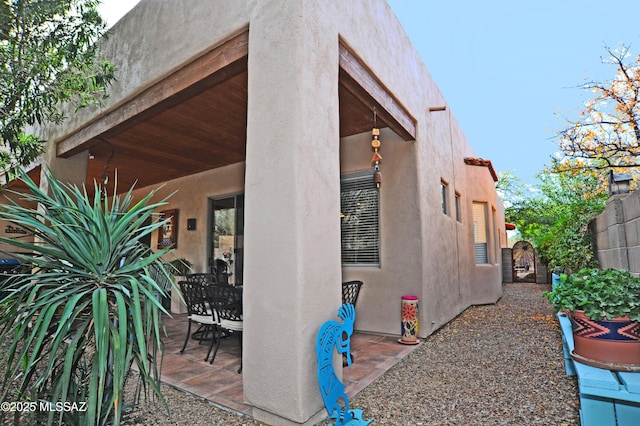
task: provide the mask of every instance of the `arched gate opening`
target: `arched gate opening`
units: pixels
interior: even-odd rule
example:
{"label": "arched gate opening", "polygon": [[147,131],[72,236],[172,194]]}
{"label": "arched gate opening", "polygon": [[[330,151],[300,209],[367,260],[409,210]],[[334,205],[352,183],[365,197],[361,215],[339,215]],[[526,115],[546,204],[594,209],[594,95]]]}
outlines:
{"label": "arched gate opening", "polygon": [[515,243],[512,249],[512,257],[513,279],[514,282],[529,282],[536,283],[536,255],[533,246],[528,241],[520,241]]}

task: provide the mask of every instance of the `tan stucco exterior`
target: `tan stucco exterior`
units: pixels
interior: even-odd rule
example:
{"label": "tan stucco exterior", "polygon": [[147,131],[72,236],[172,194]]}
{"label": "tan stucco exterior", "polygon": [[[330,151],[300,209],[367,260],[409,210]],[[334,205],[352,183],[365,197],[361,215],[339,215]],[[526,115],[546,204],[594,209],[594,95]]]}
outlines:
{"label": "tan stucco exterior", "polygon": [[[464,164],[464,157],[476,157],[451,111],[443,97],[385,0],[346,2],[339,0],[191,0],[185,3],[167,0],[144,0],[114,27],[102,50],[116,66],[120,74],[102,108],[80,111],[62,126],[45,133],[51,145],[45,160],[56,172],[70,167],[55,160],[55,144],[102,116],[236,34],[249,30],[246,161],[166,182],[162,194],[177,191],[166,208],[180,210],[179,244],[174,254],[192,261],[197,272],[207,272],[207,244],[208,198],[237,193],[245,194],[244,325],[243,373],[245,402],[254,407],[254,417],[272,424],[310,424],[325,416],[316,378],[315,341],[320,324],[334,317],[341,302],[339,282],[356,279],[366,282],[357,304],[356,330],[395,335],[400,333],[400,297],[406,293],[420,296],[419,333],[423,339],[472,304],[493,303],[502,296],[500,248],[506,246],[504,210],[497,197],[489,168]],[[416,139],[406,142],[387,127],[381,130],[383,183],[380,191],[381,267],[342,267],[340,255],[340,174],[371,169],[370,132],[339,139],[338,55],[340,42],[349,47],[415,119]],[[488,210],[489,264],[475,265],[471,202],[485,202]],[[440,183],[447,183],[449,214],[442,213]],[[186,218],[196,218],[197,231],[186,231]],[[454,194],[460,196],[461,220],[456,220]],[[86,168],[79,154],[75,169]]]}

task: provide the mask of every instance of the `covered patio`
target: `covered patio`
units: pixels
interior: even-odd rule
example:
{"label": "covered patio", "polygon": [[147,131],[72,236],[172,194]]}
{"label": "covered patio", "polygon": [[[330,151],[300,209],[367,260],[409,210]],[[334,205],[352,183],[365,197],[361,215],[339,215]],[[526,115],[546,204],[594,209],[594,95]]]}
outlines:
{"label": "covered patio", "polygon": [[[213,364],[204,361],[208,348],[208,344],[199,344],[194,338],[190,340],[184,353],[180,353],[186,330],[187,314],[178,314],[165,318],[167,333],[162,369],[162,381],[176,388],[205,399],[217,405],[252,417],[252,408],[244,403],[243,394],[243,375],[237,373],[240,362],[240,349],[236,338],[223,338],[219,351]],[[355,332],[350,343],[354,360],[352,365],[343,369],[343,381],[346,386],[345,392],[351,398],[400,361],[420,345],[400,345],[395,337]]]}
{"label": "covered patio", "polygon": [[[84,183],[90,191],[96,181],[100,182],[107,175],[110,194],[117,173],[118,192],[126,192],[132,185],[141,188],[245,161],[247,136],[249,31],[243,31],[147,88],[136,96],[70,135],[65,135],[56,146],[56,157],[61,158],[72,158],[78,155],[89,159]],[[415,120],[347,46],[339,44],[339,88],[340,138],[347,137],[370,131],[374,123],[374,110],[378,127],[389,128],[406,141],[415,140]]]}

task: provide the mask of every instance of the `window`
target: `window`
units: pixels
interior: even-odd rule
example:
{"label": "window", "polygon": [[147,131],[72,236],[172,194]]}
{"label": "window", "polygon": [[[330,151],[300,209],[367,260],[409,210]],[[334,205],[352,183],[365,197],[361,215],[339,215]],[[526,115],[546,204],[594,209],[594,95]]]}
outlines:
{"label": "window", "polygon": [[499,241],[500,235],[499,231],[496,226],[497,222],[497,213],[496,209],[492,205],[492,222],[494,227],[492,227],[494,243],[494,257],[495,258],[497,263],[497,259],[499,259],[500,251],[500,243]]}
{"label": "window", "polygon": [[455,202],[456,216],[456,220],[459,222],[461,222],[461,197],[459,193],[457,192],[455,192]]}
{"label": "window", "polygon": [[342,264],[357,265],[379,266],[380,262],[379,202],[379,193],[374,182],[372,173],[368,172],[346,176],[341,179],[341,246]]}
{"label": "window", "polygon": [[443,181],[441,181],[440,189],[441,193],[441,200],[442,210],[443,214],[447,215],[448,213],[447,195],[447,191],[448,185]]}
{"label": "window", "polygon": [[473,202],[473,207],[474,242],[475,260],[477,264],[488,264],[488,244],[486,220],[486,203]]}

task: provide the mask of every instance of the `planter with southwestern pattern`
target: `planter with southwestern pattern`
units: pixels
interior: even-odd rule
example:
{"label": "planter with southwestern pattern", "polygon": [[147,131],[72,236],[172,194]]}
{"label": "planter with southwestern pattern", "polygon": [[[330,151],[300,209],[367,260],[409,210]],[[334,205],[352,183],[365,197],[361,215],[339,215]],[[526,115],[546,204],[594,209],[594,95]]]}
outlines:
{"label": "planter with southwestern pattern", "polygon": [[575,349],[572,354],[573,358],[580,362],[597,367],[621,371],[640,371],[640,323],[630,321],[626,317],[600,320],[593,320],[586,316],[583,311],[573,311],[569,316],[572,322]]}

